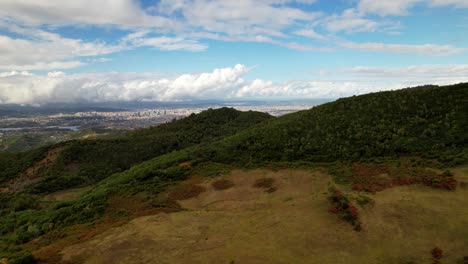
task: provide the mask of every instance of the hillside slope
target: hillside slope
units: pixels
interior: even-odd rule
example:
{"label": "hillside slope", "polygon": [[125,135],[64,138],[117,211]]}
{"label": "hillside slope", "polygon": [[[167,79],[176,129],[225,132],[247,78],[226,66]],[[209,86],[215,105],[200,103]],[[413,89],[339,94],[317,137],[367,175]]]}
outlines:
{"label": "hillside slope", "polygon": [[56,160],[50,164],[35,177],[46,178],[30,187],[32,192],[40,193],[49,192],[81,185],[95,183],[116,172],[123,171],[141,162],[175,150],[179,150],[194,145],[213,141],[236,133],[273,117],[267,114],[258,112],[242,112],[229,108],[211,109],[197,115],[192,115],[186,118],[148,129],[141,129],[114,139],[100,139],[76,140],[18,154],[0,154],[0,182],[10,179],[18,175],[27,168],[33,166],[34,162],[40,161],[50,149],[62,148]]}
{"label": "hillside slope", "polygon": [[[370,94],[342,99],[303,111],[276,118],[254,113],[241,113],[231,109],[210,110],[167,125],[137,132],[118,139],[106,140],[76,141],[64,144],[56,162],[46,170],[49,178],[13,196],[0,196],[0,234],[5,235],[0,241],[0,248],[9,249],[12,240],[19,245],[39,237],[53,233],[56,237],[69,226],[84,223],[93,223],[127,220],[144,212],[180,210],[176,201],[159,197],[169,188],[190,176],[215,176],[233,168],[258,167],[282,162],[303,163],[315,167],[314,162],[320,162],[320,166],[337,168],[346,173],[341,167],[357,161],[359,165],[351,168],[367,180],[377,179],[385,188],[400,184],[422,183],[433,187],[448,186],[451,191],[458,183],[447,173],[435,172],[424,167],[428,164],[439,168],[467,163],[467,143],[468,83],[450,86],[430,86]],[[41,206],[37,200],[41,198],[39,194],[70,186],[98,181],[95,186],[77,199]],[[421,159],[428,163],[422,164],[417,162],[400,160],[402,158]],[[21,154],[30,159],[42,151]],[[382,160],[396,160],[390,165],[382,165]],[[189,194],[200,190],[195,187],[185,191]],[[74,182],[77,177],[83,181]],[[13,256],[17,253],[7,253]]]}

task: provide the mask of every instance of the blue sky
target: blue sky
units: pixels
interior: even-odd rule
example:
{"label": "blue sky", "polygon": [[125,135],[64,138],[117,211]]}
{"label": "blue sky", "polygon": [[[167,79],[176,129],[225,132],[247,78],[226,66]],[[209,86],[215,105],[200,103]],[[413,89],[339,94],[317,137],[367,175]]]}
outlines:
{"label": "blue sky", "polygon": [[385,1],[363,0],[226,0],[222,1],[206,0],[133,0],[31,1],[1,0],[0,8],[0,103],[14,103],[37,104],[53,102],[136,100],[151,101],[172,101],[206,99],[238,100],[261,99],[334,98],[424,84],[446,84],[468,81],[468,0],[401,0]]}

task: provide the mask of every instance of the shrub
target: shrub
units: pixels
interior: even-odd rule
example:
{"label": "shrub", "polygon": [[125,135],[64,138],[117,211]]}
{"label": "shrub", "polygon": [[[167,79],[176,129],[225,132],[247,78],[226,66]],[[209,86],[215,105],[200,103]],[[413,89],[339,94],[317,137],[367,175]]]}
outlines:
{"label": "shrub", "polygon": [[211,184],[215,190],[223,190],[228,189],[234,186],[234,183],[232,181],[225,179],[222,179],[215,181]]}
{"label": "shrub", "polygon": [[272,178],[259,178],[261,179],[257,179],[254,184],[253,187],[258,188],[271,188],[274,182],[274,179]]}
{"label": "shrub", "polygon": [[330,187],[329,192],[330,190],[330,195],[328,198],[332,206],[329,210],[329,212],[336,214],[341,218],[346,221],[352,224],[357,232],[361,230],[361,224],[359,220],[358,213],[357,209],[343,193],[334,187]]}
{"label": "shrub", "polygon": [[27,252],[9,261],[8,264],[31,264],[36,263],[36,261],[34,257],[30,252]]}
{"label": "shrub", "polygon": [[443,253],[442,249],[439,248],[439,247],[436,247],[432,249],[431,254],[433,258],[439,260],[441,257],[442,259]]}

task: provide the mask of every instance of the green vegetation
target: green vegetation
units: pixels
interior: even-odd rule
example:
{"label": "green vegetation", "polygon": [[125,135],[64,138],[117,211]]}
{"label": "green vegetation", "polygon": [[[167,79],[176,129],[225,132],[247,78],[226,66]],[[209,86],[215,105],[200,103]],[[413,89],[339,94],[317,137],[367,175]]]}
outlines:
{"label": "green vegetation", "polygon": [[[208,110],[198,115],[192,115],[187,118],[148,129],[141,129],[120,137],[111,139],[98,139],[76,140],[58,145],[64,147],[56,161],[41,174],[44,180],[32,187],[30,191],[36,193],[45,193],[78,186],[92,184],[101,180],[114,173],[127,170],[132,166],[149,159],[177,150],[183,149],[193,145],[206,143],[235,133],[272,117],[267,114],[256,112],[242,112],[227,108],[215,110]],[[0,183],[11,178],[32,165],[36,161],[42,158],[47,148],[43,148],[35,151],[17,154],[1,154],[0,161]]]}
{"label": "green vegetation", "polygon": [[468,96],[468,83],[442,87],[428,86],[388,92],[383,92],[342,99],[304,111],[293,113],[249,129],[199,150],[197,156],[213,161],[256,165],[276,161],[331,161],[373,159],[380,157],[419,156],[428,159],[436,160],[449,166],[461,164],[468,160],[468,155],[465,144],[467,135],[466,131],[468,107],[466,103]]}
{"label": "green vegetation", "polygon": [[[235,167],[308,168],[320,165],[329,169],[337,183],[350,184],[353,190],[375,192],[394,185],[417,183],[453,190],[457,184],[450,171],[439,173],[424,170],[424,166],[449,167],[465,163],[468,159],[466,143],[468,83],[442,87],[431,86],[377,93],[342,99],[303,111],[276,118],[257,112],[241,112],[227,108],[211,110],[150,129],[141,129],[116,138],[76,140],[17,154],[0,154],[0,185],[15,177],[46,157],[49,151],[60,148],[57,157],[38,173],[41,180],[31,184],[19,193],[0,194],[0,257],[15,258],[25,253],[21,245],[33,239],[75,224],[95,222],[109,214],[110,201],[116,197],[138,197],[139,201],[146,206],[158,208],[166,206],[168,201],[161,200],[157,195],[173,184],[185,179],[190,175],[213,176],[224,174]],[[78,199],[40,206],[37,202],[41,196],[55,191],[85,185],[96,185]],[[355,208],[346,197],[342,198],[337,191],[331,199],[336,212],[359,229],[360,225]],[[129,213],[115,209],[111,217],[127,217]],[[364,206],[370,199],[360,198],[357,203]]]}

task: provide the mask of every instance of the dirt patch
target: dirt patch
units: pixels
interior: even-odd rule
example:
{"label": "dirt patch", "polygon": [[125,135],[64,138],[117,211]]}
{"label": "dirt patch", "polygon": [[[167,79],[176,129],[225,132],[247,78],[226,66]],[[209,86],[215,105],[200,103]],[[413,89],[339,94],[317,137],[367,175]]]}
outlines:
{"label": "dirt patch", "polygon": [[258,188],[263,188],[265,193],[271,193],[276,192],[278,188],[274,186],[273,187],[274,179],[272,178],[262,178],[258,179],[254,182],[253,187]]}
{"label": "dirt patch", "polygon": [[196,197],[201,193],[205,192],[206,188],[196,184],[190,183],[184,183],[177,186],[170,192],[168,196],[169,200],[176,200],[174,201],[180,200],[184,200]]}
{"label": "dirt patch", "polygon": [[234,185],[235,184],[231,181],[226,179],[219,179],[221,180],[217,180],[211,183],[212,187],[216,190],[225,190],[233,187]]}
{"label": "dirt patch", "polygon": [[261,178],[259,179],[258,179],[254,182],[253,187],[258,188],[271,188],[273,186],[274,180],[273,178]]}
{"label": "dirt patch", "polygon": [[466,182],[460,182],[460,188],[464,189],[468,189],[468,183]]}

